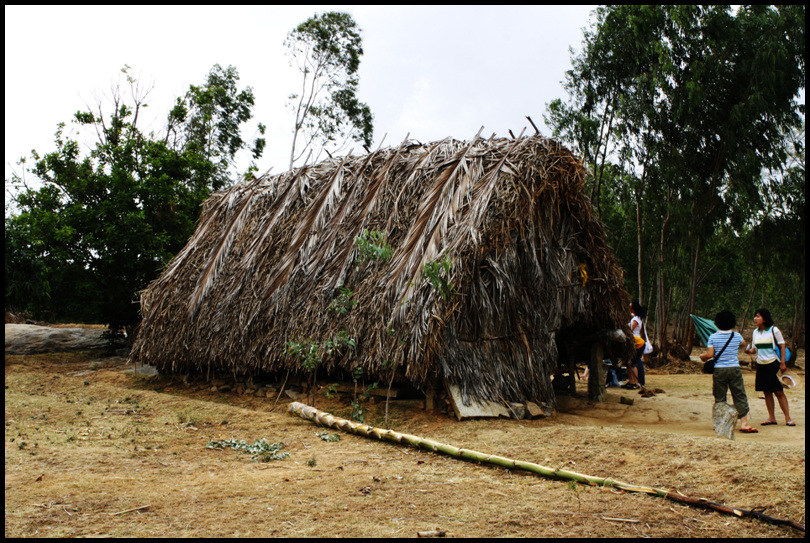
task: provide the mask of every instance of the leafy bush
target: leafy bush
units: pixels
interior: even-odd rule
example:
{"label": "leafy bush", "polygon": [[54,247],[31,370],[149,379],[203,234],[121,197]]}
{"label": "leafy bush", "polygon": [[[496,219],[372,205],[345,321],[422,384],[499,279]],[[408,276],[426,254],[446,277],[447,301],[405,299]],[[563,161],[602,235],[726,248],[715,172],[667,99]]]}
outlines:
{"label": "leafy bush", "polygon": [[434,289],[442,298],[446,300],[455,292],[453,287],[449,280],[450,271],[452,267],[452,260],[447,254],[444,257],[424,264],[423,269],[423,273],[430,282]]}
{"label": "leafy bush", "polygon": [[360,235],[355,238],[355,243],[358,249],[358,254],[355,260],[359,263],[379,261],[384,261],[390,258],[393,253],[393,249],[388,243],[384,232],[376,230],[368,230],[364,229]]}
{"label": "leafy bush", "polygon": [[337,297],[332,301],[327,310],[331,312],[335,312],[344,315],[350,311],[353,307],[357,305],[356,301],[352,299],[353,293],[350,289],[341,286]]}

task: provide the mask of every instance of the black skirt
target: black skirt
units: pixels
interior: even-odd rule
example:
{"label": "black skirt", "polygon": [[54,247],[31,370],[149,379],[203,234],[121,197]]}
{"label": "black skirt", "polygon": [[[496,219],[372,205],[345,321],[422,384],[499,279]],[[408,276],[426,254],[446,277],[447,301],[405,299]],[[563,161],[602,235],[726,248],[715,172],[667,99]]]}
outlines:
{"label": "black skirt", "polygon": [[757,363],[755,382],[755,390],[765,392],[778,392],[783,391],[783,386],[777,375],[781,364],[778,359],[776,361],[766,364]]}

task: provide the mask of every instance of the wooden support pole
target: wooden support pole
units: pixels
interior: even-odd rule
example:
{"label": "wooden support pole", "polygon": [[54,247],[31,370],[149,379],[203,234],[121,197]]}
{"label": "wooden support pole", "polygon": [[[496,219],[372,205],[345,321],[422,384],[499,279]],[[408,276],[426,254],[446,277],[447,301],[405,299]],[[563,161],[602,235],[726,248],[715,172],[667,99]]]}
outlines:
{"label": "wooden support pole", "polygon": [[569,392],[572,396],[576,395],[577,370],[575,361],[574,350],[572,347],[567,350],[568,361],[569,381],[568,385],[569,387]]}
{"label": "wooden support pole", "polygon": [[599,402],[603,401],[606,390],[606,378],[604,365],[602,361],[604,356],[604,349],[600,341],[595,341],[592,345],[590,351],[589,363],[588,394],[589,400],[595,402]]}

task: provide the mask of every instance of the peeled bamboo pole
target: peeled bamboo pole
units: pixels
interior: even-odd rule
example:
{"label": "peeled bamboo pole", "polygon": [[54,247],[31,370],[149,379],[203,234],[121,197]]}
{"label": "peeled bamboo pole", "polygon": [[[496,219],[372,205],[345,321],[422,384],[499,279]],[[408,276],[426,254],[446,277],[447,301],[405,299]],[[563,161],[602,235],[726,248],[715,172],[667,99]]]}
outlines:
{"label": "peeled bamboo pole", "polygon": [[780,525],[787,525],[805,533],[805,525],[793,521],[771,517],[756,509],[750,510],[729,507],[700,498],[693,498],[665,490],[644,486],[635,485],[607,477],[597,477],[562,469],[548,467],[533,463],[456,447],[429,439],[388,429],[382,429],[340,418],[299,402],[291,402],[288,407],[289,413],[323,426],[362,436],[395,443],[404,444],[462,459],[491,464],[510,469],[520,469],[548,477],[570,480],[594,486],[606,486],[629,492],[644,493],[701,508],[709,509],[739,517],[749,517]]}

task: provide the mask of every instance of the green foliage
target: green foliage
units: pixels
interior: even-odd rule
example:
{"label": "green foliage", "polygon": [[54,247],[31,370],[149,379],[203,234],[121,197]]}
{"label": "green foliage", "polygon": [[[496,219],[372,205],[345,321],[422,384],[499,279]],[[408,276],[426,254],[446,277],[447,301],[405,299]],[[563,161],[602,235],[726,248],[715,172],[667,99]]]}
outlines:
{"label": "green foliage", "polygon": [[[343,352],[347,349],[353,350],[356,346],[356,340],[350,337],[347,331],[340,331],[336,337],[327,340],[320,344],[310,339],[304,339],[300,341],[293,340],[286,343],[285,354],[300,359],[302,368],[310,374],[309,382],[310,400],[314,406],[316,377],[317,371],[323,360],[337,353]],[[329,389],[326,394],[329,395]]]}
{"label": "green foliage", "polygon": [[425,263],[423,267],[423,273],[438,294],[445,300],[449,298],[455,291],[454,287],[449,281],[450,271],[452,267],[452,260],[448,254],[439,259]]}
{"label": "green foliage", "polygon": [[315,370],[320,364],[322,360],[322,353],[321,346],[317,343],[309,339],[305,339],[300,342],[294,340],[287,342],[285,353],[286,354],[302,359],[301,365],[306,371],[311,372]]}
{"label": "green foliage", "polygon": [[338,385],[337,383],[333,383],[326,385],[325,393],[326,397],[331,399],[335,397],[337,393],[337,389]]}
{"label": "green foliage", "polygon": [[[339,151],[350,141],[362,142],[366,146],[371,145],[373,134],[373,117],[369,107],[358,100],[356,95],[358,82],[357,72],[363,52],[359,26],[348,13],[328,12],[315,15],[299,25],[288,34],[284,44],[288,53],[296,63],[303,77],[302,92],[290,95],[290,105],[295,113],[294,137],[290,157],[290,168],[314,145]],[[302,146],[299,136],[304,140]]]}
{"label": "green foliage", "polygon": [[350,289],[341,286],[337,297],[332,301],[327,309],[328,311],[337,313],[344,315],[356,306],[357,302],[352,299],[353,293]]}
{"label": "green foliage", "polygon": [[326,355],[330,356],[333,352],[348,348],[352,350],[356,347],[356,340],[350,337],[347,331],[339,331],[337,336],[335,338],[328,340],[324,343],[324,350]]}
{"label": "green foliage", "polygon": [[307,372],[314,372],[317,368],[322,363],[323,359],[348,348],[352,350],[356,347],[356,340],[350,337],[347,331],[340,331],[336,337],[327,340],[320,344],[310,339],[303,339],[301,342],[293,340],[286,343],[285,354],[295,357],[300,358],[302,366]]}
{"label": "green foliage", "polygon": [[[236,153],[247,146],[241,135],[241,125],[251,119],[254,100],[252,89],[248,87],[240,91],[237,86],[239,78],[236,68],[232,66],[224,68],[217,64],[211,69],[203,86],[191,85],[184,98],[178,98],[175,106],[168,116],[169,129],[166,133],[175,136],[174,144],[200,157],[199,166],[194,172],[193,181],[196,186],[210,186],[214,191],[232,182],[229,172],[233,167]],[[255,139],[251,152],[254,159],[260,158],[266,143],[263,137]],[[258,131],[263,135],[266,129],[260,122]]]}
{"label": "green foliage", "polygon": [[358,252],[356,259],[358,263],[382,261],[388,260],[393,255],[393,249],[387,241],[385,232],[380,231],[363,229],[362,233],[355,238],[355,245],[357,246]]}
{"label": "green foliage", "polygon": [[249,116],[254,101],[249,89],[237,93],[235,68],[214,66],[205,85],[192,87],[170,112],[165,137],[144,134],[137,125],[139,114],[147,105],[138,90],[137,82],[124,69],[129,89],[115,88],[108,109],[100,105],[98,112],[80,111],[73,118],[77,126],[92,129],[97,138],[88,155],[82,155],[79,142],[65,135],[65,124],[59,123],[55,137],[55,151],[42,155],[32,152],[33,166],[21,163],[39,181],[39,188],[30,188],[23,175],[14,175],[17,214],[5,217],[5,307],[26,310],[39,317],[108,323],[113,332],[132,327],[139,321],[138,295],[181,248],[194,230],[202,202],[215,189],[231,181],[228,172],[236,152],[245,145],[239,136],[239,127]]}
{"label": "green foliage", "polygon": [[321,433],[320,433],[315,434],[323,440],[323,441],[330,442],[335,442],[340,441],[340,435],[338,434],[331,434],[331,435],[327,432],[323,432]]}
{"label": "green foliage", "polygon": [[265,438],[261,438],[251,444],[244,440],[222,440],[218,441],[212,440],[206,445],[206,448],[215,449],[231,448],[241,452],[253,455],[251,459],[255,461],[267,462],[273,460],[279,460],[289,457],[289,452],[280,452],[284,445],[282,442],[272,443],[268,443]]}
{"label": "green foliage", "polygon": [[375,382],[361,389],[361,393],[357,395],[357,387],[362,378],[364,371],[362,367],[358,366],[353,371],[353,379],[355,386],[355,393],[351,404],[351,419],[363,424],[365,415],[364,405],[370,397],[370,391],[377,388],[379,383]]}
{"label": "green foliage", "polygon": [[805,106],[795,100],[804,85],[804,6],[743,6],[734,12],[727,6],[690,6],[620,5],[597,8],[594,26],[585,33],[582,52],[572,58],[572,68],[566,75],[567,101],[555,100],[548,104],[546,120],[553,128],[553,135],[571,144],[590,168],[587,180],[593,202],[608,231],[610,242],[630,278],[642,267],[640,286],[630,280],[627,289],[669,322],[688,319],[688,312],[709,313],[719,305],[743,311],[759,269],[768,260],[758,256],[762,232],[778,224],[768,248],[780,255],[781,269],[769,268],[757,292],[767,292],[781,280],[803,292],[803,234],[790,241],[803,227],[804,170],[786,168],[790,160],[791,136],[800,125]]}

